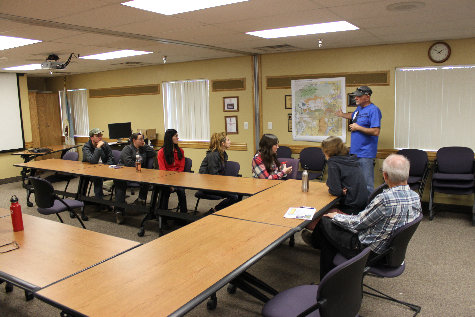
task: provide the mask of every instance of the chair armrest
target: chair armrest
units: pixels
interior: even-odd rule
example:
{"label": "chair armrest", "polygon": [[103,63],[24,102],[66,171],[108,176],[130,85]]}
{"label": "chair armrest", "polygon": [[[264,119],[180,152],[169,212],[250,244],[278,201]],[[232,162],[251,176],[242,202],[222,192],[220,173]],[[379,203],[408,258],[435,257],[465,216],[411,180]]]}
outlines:
{"label": "chair armrest", "polygon": [[326,306],[327,302],[327,300],[326,299],[322,299],[318,301],[316,301],[318,302],[307,309],[303,312],[298,315],[297,317],[303,317],[308,315],[316,310],[325,306]]}

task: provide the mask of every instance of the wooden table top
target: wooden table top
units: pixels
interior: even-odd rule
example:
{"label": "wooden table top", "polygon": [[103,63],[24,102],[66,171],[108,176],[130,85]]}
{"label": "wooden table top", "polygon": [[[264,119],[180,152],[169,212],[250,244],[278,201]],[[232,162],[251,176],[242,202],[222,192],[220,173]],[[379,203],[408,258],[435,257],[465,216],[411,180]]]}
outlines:
{"label": "wooden table top", "polygon": [[51,152],[36,153],[28,150],[12,153],[12,155],[33,155],[40,156],[49,154],[65,150],[70,150],[68,149],[76,148],[81,146],[83,145],[51,145],[53,146],[49,146],[45,147],[48,148],[52,150]]}
{"label": "wooden table top", "polygon": [[31,161],[26,163],[22,163],[14,164],[14,166],[19,167],[23,167],[43,170],[76,174],[82,174],[87,169],[91,168],[94,165],[87,162],[72,161],[68,160],[56,159],[47,159],[49,160]]}
{"label": "wooden table top", "polygon": [[288,232],[288,228],[215,216],[211,215],[155,240],[42,290],[37,293],[40,299],[67,308],[88,316],[168,316],[218,282]]}
{"label": "wooden table top", "polygon": [[294,228],[301,224],[305,220],[299,219],[293,219],[283,218],[289,207],[298,207],[302,206],[315,207],[317,212],[338,198],[328,193],[328,188],[325,183],[309,181],[309,192],[301,192],[301,186],[302,182],[299,180],[287,180],[259,194],[232,205],[214,214],[224,216],[276,225]]}
{"label": "wooden table top", "polygon": [[24,231],[14,232],[10,217],[0,218],[0,245],[15,241],[20,245],[19,249],[6,253],[0,254],[0,271],[4,273],[38,287],[44,287],[50,284],[129,249],[139,245],[140,243],[95,232],[34,216],[23,214]]}
{"label": "wooden table top", "polygon": [[0,217],[10,216],[11,213],[9,212],[11,211],[6,209],[0,208]]}
{"label": "wooden table top", "polygon": [[176,173],[159,180],[165,185],[182,187],[190,189],[203,189],[213,191],[220,191],[239,194],[249,195],[253,195],[267,189],[277,185],[284,181],[281,181],[262,179],[224,176],[194,173],[187,173],[184,172],[180,173]]}

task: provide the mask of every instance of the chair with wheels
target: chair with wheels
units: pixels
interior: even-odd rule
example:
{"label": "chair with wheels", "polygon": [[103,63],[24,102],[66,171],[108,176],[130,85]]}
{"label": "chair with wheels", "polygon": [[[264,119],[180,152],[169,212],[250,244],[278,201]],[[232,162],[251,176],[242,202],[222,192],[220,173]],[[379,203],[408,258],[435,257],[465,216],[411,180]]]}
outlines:
{"label": "chair with wheels", "polygon": [[[303,170],[306,166],[309,171],[309,180],[320,179],[318,180],[322,181],[324,172],[326,165],[326,161],[325,156],[321,148],[315,147],[309,147],[303,149],[300,153],[300,164]],[[297,179],[301,180],[303,171],[297,171]],[[310,172],[312,171],[319,171],[317,172]]]}
{"label": "chair with wheels", "polygon": [[292,152],[291,148],[286,146],[279,146],[279,148],[277,150],[277,158],[291,158]]}
{"label": "chair with wheels", "polygon": [[405,156],[410,162],[410,168],[409,177],[407,182],[411,189],[417,192],[422,199],[423,193],[430,170],[430,166],[427,153],[424,151],[416,149],[403,149],[395,153]]}
{"label": "chair with wheels", "polygon": [[342,317],[353,317],[357,316],[362,304],[362,283],[366,262],[370,252],[370,248],[366,248],[358,255],[350,259],[345,261],[329,272],[322,280],[319,285],[304,285],[295,287],[284,291],[278,294],[266,303],[262,310],[263,317],[313,316]]}
{"label": "chair with wheels", "polygon": [[38,207],[37,209],[40,214],[47,215],[56,214],[60,221],[64,223],[59,213],[66,211],[74,214],[75,218],[77,218],[83,228],[86,229],[83,222],[77,215],[74,209],[81,208],[81,213],[84,214],[84,203],[80,201],[69,199],[62,199],[54,193],[54,189],[50,182],[44,179],[36,177],[29,177],[29,180],[33,186],[35,194],[35,201]]}
{"label": "chair with wheels", "polygon": [[[432,176],[432,180],[429,203],[430,215],[429,219],[433,220],[435,213],[433,204],[435,192],[439,193],[459,195],[469,195],[474,194],[475,189],[474,166],[474,153],[472,149],[465,147],[457,147],[443,147],[437,151],[437,157],[434,163],[434,172]],[[472,205],[472,225],[475,226],[475,202]]]}
{"label": "chair with wheels", "polygon": [[[213,195],[208,192],[204,192],[200,190],[199,190],[195,193],[195,197],[198,199],[194,210],[194,215],[195,213],[196,215],[198,206],[200,199],[215,200],[222,200],[223,196]],[[227,161],[226,166],[226,170],[224,176],[228,176],[241,177],[239,173],[240,168],[240,164],[237,162],[231,161]]]}
{"label": "chair with wheels", "polygon": [[[405,257],[408,244],[419,225],[423,217],[422,212],[415,220],[397,229],[389,240],[389,248],[381,254],[374,257],[367,263],[369,270],[369,275],[384,278],[392,278],[400,276],[404,271],[406,266]],[[421,308],[420,306],[401,301],[398,300],[375,289],[364,284],[362,285],[377,293],[364,292],[365,294],[395,302],[406,306],[415,311],[414,317],[420,312]],[[346,260],[341,254],[337,254],[333,262],[336,266]]]}

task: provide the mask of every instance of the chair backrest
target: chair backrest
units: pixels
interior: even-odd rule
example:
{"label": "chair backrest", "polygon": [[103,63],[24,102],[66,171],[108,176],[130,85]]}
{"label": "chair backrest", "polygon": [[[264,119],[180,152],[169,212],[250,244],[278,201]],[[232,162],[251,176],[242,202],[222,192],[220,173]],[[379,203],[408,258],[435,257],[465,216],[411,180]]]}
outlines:
{"label": "chair backrest", "polygon": [[61,158],[64,160],[78,161],[79,154],[76,152],[68,152]]}
{"label": "chair backrest", "polygon": [[373,191],[368,198],[367,203],[367,205],[378,195],[384,191],[382,190],[389,188],[389,186],[385,183],[382,184],[373,190]]}
{"label": "chair backrest", "polygon": [[418,149],[403,149],[395,153],[405,156],[410,162],[410,170],[409,175],[412,176],[422,177],[425,171],[428,161],[428,156],[426,152]]}
{"label": "chair backrest", "polygon": [[112,150],[112,153],[114,157],[114,163],[116,166],[119,162],[121,157],[121,151],[117,150]]}
{"label": "chair backrest", "polygon": [[237,177],[239,173],[240,169],[240,165],[238,162],[232,161],[227,161],[226,165],[226,169],[224,175],[227,176],[232,176]]}
{"label": "chair backrest", "polygon": [[285,146],[279,146],[279,148],[277,150],[277,158],[291,158],[292,152],[292,151],[289,147]]}
{"label": "chair backrest", "polygon": [[29,177],[29,180],[33,186],[35,195],[35,200],[37,207],[42,208],[49,208],[53,206],[55,200],[54,189],[51,183],[44,179],[36,177]]}
{"label": "chair backrest", "polygon": [[422,213],[416,219],[397,229],[393,234],[389,241],[389,246],[393,248],[388,254],[386,258],[387,260],[387,266],[392,267],[399,267],[404,261],[407,248],[408,244],[419,225],[423,217]]}
{"label": "chair backrest", "polygon": [[458,174],[468,174],[473,173],[474,157],[474,152],[470,148],[464,147],[442,147],[437,152],[437,165],[439,173]]}
{"label": "chair backrest", "polygon": [[192,160],[189,158],[185,157],[185,163],[184,172],[191,172],[192,164]]}
{"label": "chair backrest", "polygon": [[339,265],[330,271],[321,281],[317,293],[317,301],[327,299],[327,304],[323,307],[318,310],[321,317],[329,316],[350,317],[357,316],[361,306],[363,296],[362,287],[363,274],[366,264],[367,259],[371,250],[369,246],[356,256]]}
{"label": "chair backrest", "polygon": [[297,179],[297,175],[299,167],[299,159],[285,158],[278,158],[278,159],[282,164],[282,162],[286,162],[287,167],[292,166],[292,172],[288,174],[287,175],[287,179]]}
{"label": "chair backrest", "polygon": [[300,155],[300,163],[303,169],[306,165],[309,170],[316,171],[321,171],[324,169],[325,163],[325,156],[323,153],[322,149],[317,147],[309,147],[301,150]]}
{"label": "chair backrest", "polygon": [[153,166],[155,157],[148,157],[147,159],[146,157],[145,164],[143,166],[145,167],[143,168],[149,169],[153,169]]}

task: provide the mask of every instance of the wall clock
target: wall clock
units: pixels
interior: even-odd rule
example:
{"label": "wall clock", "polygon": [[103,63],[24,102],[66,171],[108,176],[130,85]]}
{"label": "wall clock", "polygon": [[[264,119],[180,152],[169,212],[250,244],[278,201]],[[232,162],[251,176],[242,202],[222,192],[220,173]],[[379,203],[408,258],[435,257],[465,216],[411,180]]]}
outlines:
{"label": "wall clock", "polygon": [[430,60],[435,63],[440,63],[444,62],[448,60],[451,54],[451,49],[449,45],[447,43],[443,42],[437,42],[433,44],[432,44],[428,51],[428,55]]}

